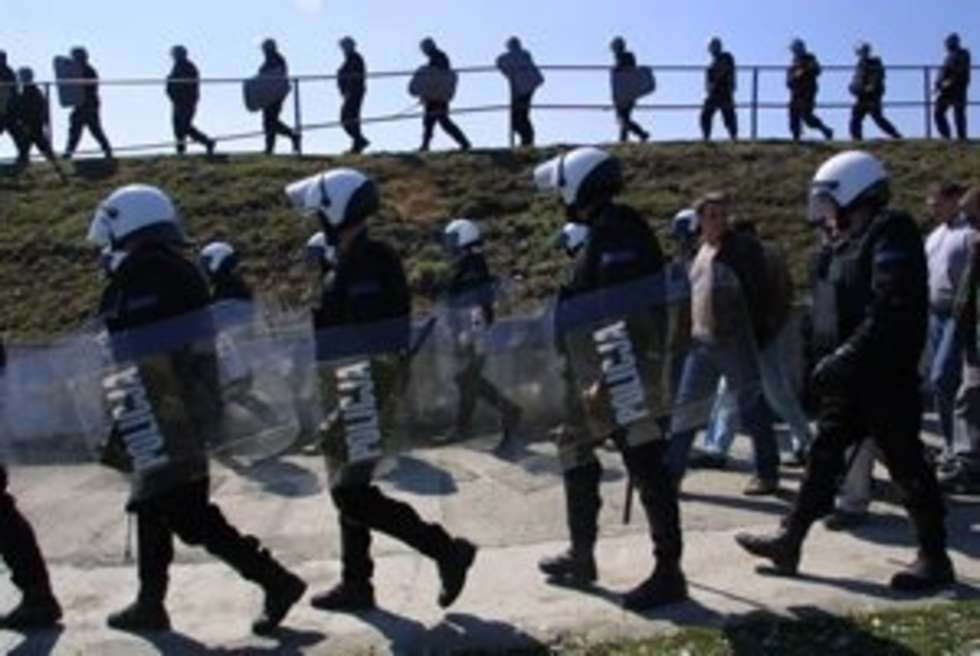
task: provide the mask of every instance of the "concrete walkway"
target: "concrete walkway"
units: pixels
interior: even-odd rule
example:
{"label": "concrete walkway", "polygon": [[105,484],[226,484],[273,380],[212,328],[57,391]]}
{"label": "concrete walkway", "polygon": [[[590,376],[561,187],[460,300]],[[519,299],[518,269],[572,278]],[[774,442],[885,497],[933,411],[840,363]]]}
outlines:
{"label": "concrete walkway", "polygon": [[[799,472],[786,470],[782,498],[749,499],[739,494],[749,472],[743,459],[732,472],[693,473],[686,481],[682,507],[686,536],[685,566],[691,584],[692,601],[645,616],[622,611],[617,595],[646,576],[651,568],[650,547],[638,503],[632,525],[622,525],[623,473],[618,456],[606,452],[602,541],[599,548],[600,585],[586,592],[547,586],[536,571],[536,560],[565,548],[564,503],[556,467],[544,445],[539,456],[513,466],[480,451],[447,449],[402,459],[384,486],[413,502],[425,516],[482,545],[465,593],[447,615],[435,604],[439,580],[434,565],[384,537],[374,540],[379,610],[356,618],[312,610],[306,599],[293,610],[276,639],[252,638],[248,628],[262,601],[260,592],[202,551],[179,547],[168,603],[175,632],[145,638],[105,629],[105,615],[131,601],[136,590],[135,566],[124,561],[127,527],[122,511],[126,484],[93,467],[19,469],[12,481],[21,506],[33,520],[52,565],[54,581],[67,613],[63,630],[29,637],[0,632],[0,651],[12,654],[250,654],[437,653],[459,649],[546,645],[652,635],[685,625],[720,626],[751,613],[849,612],[932,602],[899,598],[886,587],[891,573],[914,558],[910,529],[902,511],[886,499],[875,501],[873,523],[849,536],[815,528],[805,550],[801,578],[790,580],[758,574],[753,560],[732,544],[737,530],[773,527],[797,486]],[[324,490],[320,458],[297,456],[240,476],[216,467],[213,496],[237,526],[258,536],[318,592],[335,582],[338,573],[336,516]],[[951,547],[962,584],[937,599],[966,598],[980,582],[980,499],[950,500]],[[6,583],[0,589],[0,609],[15,604],[16,594]]]}

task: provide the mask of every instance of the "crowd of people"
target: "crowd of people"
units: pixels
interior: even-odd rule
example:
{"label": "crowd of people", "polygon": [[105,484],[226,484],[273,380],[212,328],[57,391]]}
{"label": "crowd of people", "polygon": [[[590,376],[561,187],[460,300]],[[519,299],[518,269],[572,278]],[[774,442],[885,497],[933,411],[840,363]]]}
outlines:
{"label": "crowd of people", "polygon": [[[48,105],[34,82],[34,71],[25,67],[16,72],[8,65],[6,52],[0,51],[0,133],[7,130],[16,145],[19,165],[26,166],[33,146],[51,161],[55,161],[48,135]],[[971,75],[971,56],[956,34],[950,34],[945,41],[947,54],[936,78],[934,93],[934,121],[940,136],[952,138],[948,114],[953,111],[957,139],[966,140],[968,95]],[[455,92],[455,76],[448,56],[431,37],[421,40],[426,76],[433,81],[441,73],[451,78],[451,82],[425,86],[417,94],[424,109],[421,151],[428,150],[437,124],[464,150],[469,149],[471,141],[452,119],[450,103]],[[804,126],[819,131],[826,140],[834,139],[834,130],[815,115],[821,70],[820,62],[800,38],[790,44],[792,58],[787,70],[789,126],[793,141],[800,141]],[[869,116],[886,135],[898,139],[901,135],[884,114],[886,67],[867,42],[855,46],[857,60],[849,90],[854,99],[849,126],[851,139],[863,140],[863,124]],[[202,145],[208,154],[213,154],[217,143],[192,125],[200,96],[201,75],[183,45],[172,47],[173,67],[166,80],[166,92],[173,105],[173,132],[178,155],[185,153],[188,138]],[[511,127],[523,146],[534,146],[535,132],[530,116],[534,95],[545,81],[531,54],[516,36],[509,38],[496,66],[508,80],[511,93]],[[712,36],[707,46],[711,58],[705,72],[705,93],[699,126],[704,139],[710,141],[715,116],[719,111],[731,140],[738,139],[738,118],[735,99],[738,71],[734,56],[724,49],[721,39]],[[612,71],[621,78],[623,90],[612,90],[622,142],[633,136],[645,142],[651,134],[632,119],[637,102],[656,88],[651,69],[639,65],[622,37],[615,37],[610,44],[614,59]],[[82,85],[82,98],[72,106],[64,158],[71,159],[86,128],[109,159],[113,151],[101,123],[98,76],[85,49],[77,46],[70,53],[76,75],[74,86]],[[362,129],[362,111],[370,74],[353,38],[348,36],[339,41],[344,60],[335,76],[342,101],[339,123],[351,139],[351,153],[362,153],[370,144]],[[266,154],[273,154],[277,135],[289,138],[296,153],[301,149],[302,126],[288,127],[280,118],[288,91],[288,63],[272,38],[261,43],[263,59],[257,76],[283,80],[279,92],[268,97],[260,107]],[[637,86],[631,76],[646,71],[647,85]],[[72,87],[73,80],[59,80],[59,87]]]}
{"label": "crowd of people", "polygon": [[[708,435],[714,466],[722,466],[739,417],[753,441],[757,473],[744,493],[769,496],[779,489],[779,450],[773,425],[779,413],[793,432],[790,458],[805,468],[798,496],[773,534],[738,534],[737,543],[787,576],[797,575],[804,541],[813,523],[828,516],[846,529],[849,516],[866,512],[849,504],[867,488],[871,467],[857,464],[864,451],[884,462],[912,520],[919,548],[917,560],[890,581],[896,591],[919,594],[950,586],[956,577],[947,553],[944,492],[980,493],[980,359],[977,354],[977,295],[980,284],[980,188],[942,182],[928,192],[936,226],[925,242],[912,216],[891,207],[892,179],[883,161],[862,151],[841,152],[824,163],[811,180],[807,215],[817,241],[811,280],[813,304],[806,332],[814,430],[789,383],[780,344],[787,339],[793,284],[776,248],[760,239],[751,223],[736,221],[726,194],[708,192],[672,221],[678,256],[670,263],[643,214],[618,200],[627,180],[620,159],[599,148],[582,146],[537,166],[533,177],[540,190],[553,195],[566,222],[555,243],[568,257],[568,276],[556,291],[554,347],[564,363],[563,422],[554,435],[562,460],[569,547],[538,564],[548,581],[587,587],[601,575],[595,558],[602,468],[595,449],[610,443],[620,451],[647,518],[654,556],[651,573],[621,597],[624,608],[643,611],[686,600],[680,491],[697,428],[686,412],[691,403],[718,396]],[[260,635],[275,629],[304,595],[308,584],[286,568],[254,537],[240,534],[210,497],[207,444],[221,428],[214,340],[195,334],[191,346],[173,348],[173,320],[195,316],[222,299],[252,300],[233,245],[214,242],[195,259],[173,199],[157,187],[139,184],[120,188],[98,204],[87,237],[103,253],[105,284],[99,314],[121,365],[104,383],[112,415],[111,436],[127,459],[133,488],[125,509],[137,518],[139,588],[134,602],[108,619],[111,628],[139,632],[165,630],[171,625],[166,605],[174,537],[203,548],[264,590],[264,606],[252,629]],[[371,533],[391,535],[433,561],[442,585],[437,601],[445,609],[459,597],[478,552],[477,545],[420,516],[409,503],[386,496],[375,480],[392,420],[388,401],[403,393],[410,369],[412,296],[398,249],[371,236],[381,203],[381,187],[361,171],[344,168],[325,171],[286,188],[296,208],[319,223],[307,247],[321,294],[310,316],[318,335],[316,360],[334,363],[319,384],[325,418],[320,437],[341,536],[341,575],[337,584],[310,599],[314,608],[358,613],[375,607]],[[484,368],[492,354],[478,347],[472,333],[493,328],[494,298],[482,292],[492,278],[479,225],[465,218],[447,224],[442,237],[454,264],[446,289],[465,326],[453,326],[459,334],[455,431],[468,433],[477,401],[487,401],[501,416],[503,454],[513,447],[524,409],[491,381]],[[23,629],[51,626],[62,616],[34,534],[7,490],[7,474],[1,467],[0,551],[23,595],[21,604],[0,619],[0,626]],[[660,325],[654,301],[665,273],[678,274],[691,302],[666,333],[690,338],[682,361],[667,370],[651,342],[650,323]],[[924,400],[934,399],[947,447],[930,454],[920,437]],[[648,380],[667,381],[674,409],[656,417],[648,394],[635,392]],[[157,327],[168,330],[165,347],[131,335]],[[624,309],[622,289],[643,290],[637,311]],[[366,346],[375,327],[383,326],[384,349]],[[922,353],[929,354],[928,393],[921,387]],[[582,342],[583,307],[591,334]]]}

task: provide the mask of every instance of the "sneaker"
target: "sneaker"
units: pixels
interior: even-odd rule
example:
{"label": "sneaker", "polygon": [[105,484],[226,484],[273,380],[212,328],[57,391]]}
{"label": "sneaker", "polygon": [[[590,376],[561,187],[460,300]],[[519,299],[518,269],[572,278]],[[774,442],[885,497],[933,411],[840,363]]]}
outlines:
{"label": "sneaker", "polygon": [[689,460],[688,466],[693,469],[724,470],[728,469],[728,459],[726,455],[707,452],[700,452],[691,456]]}
{"label": "sneaker", "polygon": [[62,610],[57,600],[51,594],[42,596],[28,598],[24,597],[18,606],[4,616],[0,617],[0,628],[17,630],[50,628],[57,625],[62,616]]}
{"label": "sneaker", "polygon": [[376,605],[373,587],[370,583],[356,584],[343,581],[326,592],[315,596],[311,600],[311,604],[315,609],[338,612],[355,612],[375,609]]}
{"label": "sneaker", "polygon": [[824,525],[827,530],[836,532],[847,531],[854,529],[865,524],[870,520],[867,512],[852,512],[838,509],[824,520]]}
{"label": "sneaker", "polygon": [[779,480],[766,478],[753,477],[744,489],[742,493],[746,496],[767,496],[775,494],[779,491]]}
{"label": "sneaker", "polygon": [[162,602],[146,602],[138,600],[131,605],[120,611],[109,616],[107,622],[109,627],[118,630],[136,633],[169,631],[171,626],[169,616],[165,607]]}
{"label": "sneaker", "polygon": [[783,528],[776,533],[769,535],[756,535],[745,533],[739,533],[735,538],[737,544],[754,556],[770,560],[778,573],[785,576],[793,576],[797,575],[800,558],[800,543],[793,539]]}
{"label": "sneaker", "polygon": [[952,563],[945,552],[939,555],[930,557],[920,552],[915,562],[905,570],[896,574],[891,580],[890,585],[893,590],[908,593],[921,593],[928,592],[951,585],[955,582],[955,575]]}
{"label": "sneaker", "polygon": [[647,579],[623,596],[621,602],[624,609],[634,611],[643,611],[683,601],[688,598],[688,590],[686,580],[679,568],[669,572],[663,572],[658,569]]}
{"label": "sneaker", "polygon": [[214,157],[217,143],[215,139],[210,139],[205,143],[206,152],[206,156],[210,158],[210,157]]}
{"label": "sneaker", "polygon": [[477,546],[464,539],[454,539],[451,555],[439,563],[439,573],[442,583],[442,587],[438,599],[438,603],[441,608],[446,608],[452,605],[460,595],[465,585],[468,572],[476,558]]}
{"label": "sneaker", "polygon": [[542,559],[538,564],[539,570],[547,576],[551,582],[583,587],[590,585],[597,580],[597,568],[594,556],[590,551],[583,554],[578,554],[570,549],[559,555]]}
{"label": "sneaker", "polygon": [[291,573],[285,572],[272,584],[265,587],[265,596],[263,612],[253,623],[252,630],[257,635],[267,635],[277,628],[293,606],[299,601],[306,592],[307,586],[303,580]]}
{"label": "sneaker", "polygon": [[370,145],[370,141],[363,137],[354,141],[351,151],[352,154],[359,154],[363,153],[366,148]]}

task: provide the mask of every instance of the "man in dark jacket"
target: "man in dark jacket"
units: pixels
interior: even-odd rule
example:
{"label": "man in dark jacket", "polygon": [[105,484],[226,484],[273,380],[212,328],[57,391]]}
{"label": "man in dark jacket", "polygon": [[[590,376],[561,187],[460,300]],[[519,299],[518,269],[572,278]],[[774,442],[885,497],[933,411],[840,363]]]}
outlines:
{"label": "man in dark jacket", "polygon": [[[0,628],[19,630],[53,627],[61,617],[61,608],[53,593],[48,572],[33,529],[17,508],[15,498],[8,492],[8,475],[5,465],[0,462],[0,556],[10,571],[13,582],[22,593],[22,600],[12,611],[0,617]],[[0,375],[6,366],[6,349],[0,342]]]}
{"label": "man in dark jacket", "polygon": [[184,46],[178,45],[171,48],[171,55],[175,63],[167,79],[166,92],[173,105],[172,121],[174,134],[177,142],[176,151],[180,156],[186,152],[186,141],[188,137],[204,146],[209,156],[214,155],[215,141],[194,127],[193,123],[197,108],[200,92],[199,72],[196,66],[189,58],[187,50]]}
{"label": "man in dark jacket", "polygon": [[18,70],[21,87],[21,91],[12,110],[19,126],[20,138],[18,145],[18,166],[25,167],[29,164],[30,150],[35,146],[49,162],[61,179],[65,179],[64,173],[57,161],[48,136],[50,123],[49,118],[49,106],[47,100],[34,82],[33,70],[25,67]]}
{"label": "man in dark jacket", "polygon": [[872,55],[870,44],[862,42],[855,49],[858,61],[849,90],[855,98],[850,124],[850,132],[853,140],[860,142],[863,138],[863,122],[866,116],[870,115],[872,119],[881,130],[894,139],[900,139],[901,135],[890,121],[883,115],[883,98],[886,90],[885,85],[886,70],[880,58]]}
{"label": "man in dark jacket", "polygon": [[812,378],[820,397],[817,435],[811,447],[805,475],[793,507],[776,531],[769,535],[739,534],[736,541],[751,554],[771,561],[779,573],[790,576],[797,574],[803,541],[813,523],[833,511],[835,494],[845,466],[844,451],[871,435],[907,508],[920,547],[915,564],[891,578],[892,589],[916,594],[948,585],[954,582],[953,566],[946,552],[945,507],[934,471],[928,466],[920,436],[922,405],[918,367],[926,336],[928,305],[927,266],[919,227],[909,215],[889,209],[890,190],[889,175],[880,161],[865,152],[851,151],[833,157],[819,168],[811,184],[810,215],[812,224],[827,224],[831,231],[840,235],[834,243],[829,273],[835,293],[814,301],[824,303],[817,315],[836,319],[815,327],[815,341],[832,349],[817,365]]}
{"label": "man in dark jacket", "polygon": [[700,421],[688,417],[698,405],[713,397],[721,375],[736,396],[740,416],[754,444],[757,474],[743,492],[748,495],[768,495],[779,491],[779,458],[771,411],[762,390],[757,350],[766,348],[773,338],[770,311],[767,264],[764,248],[752,234],[734,230],[729,223],[729,201],[724,194],[714,192],[704,196],[695,207],[698,214],[702,243],[690,269],[693,348],[688,355],[676,400],[675,424],[672,429],[669,461],[672,473],[679,482],[686,471],[688,456]]}
{"label": "man in dark jacket", "polygon": [[[687,599],[687,584],[681,567],[682,541],[677,489],[665,463],[666,444],[646,402],[654,390],[642,390],[636,414],[631,421],[624,416],[597,423],[595,417],[604,397],[612,398],[619,386],[594,368],[579,363],[594,362],[598,347],[595,329],[608,305],[621,303],[624,286],[642,284],[652,293],[659,291],[655,282],[663,275],[665,263],[657,238],[641,216],[631,207],[614,202],[624,185],[620,160],[596,148],[578,148],[537,168],[534,176],[541,188],[558,192],[570,220],[589,225],[588,238],[575,257],[569,282],[563,286],[558,309],[556,330],[571,369],[565,377],[576,389],[566,422],[563,452],[573,452],[565,464],[563,478],[571,546],[566,552],[539,562],[539,569],[552,580],[586,586],[598,578],[594,552],[598,534],[599,490],[602,468],[593,451],[597,444],[610,438],[621,451],[626,467],[638,490],[649,524],[656,562],[652,574],[622,598],[623,607],[632,610],[644,610]],[[625,358],[634,362],[632,379],[643,387],[661,378],[656,358],[648,358],[655,337],[650,325],[658,311],[655,299],[650,306],[638,307],[629,319],[615,323]],[[593,434],[612,424],[617,426],[604,434]],[[582,336],[589,345],[583,354]]]}
{"label": "man in dark jacket", "polygon": [[21,138],[18,127],[15,110],[17,104],[19,93],[17,77],[7,61],[7,53],[0,49],[0,134],[6,131],[19,149]]}
{"label": "man in dark jacket", "polygon": [[954,33],[947,37],[945,43],[947,55],[936,83],[935,123],[941,136],[948,140],[951,136],[947,113],[951,107],[954,113],[954,117],[958,139],[964,142],[967,138],[967,108],[968,92],[971,76],[971,56],[969,50],[962,47],[959,35]]}
{"label": "man in dark jacket", "polygon": [[807,51],[805,43],[800,39],[794,39],[789,47],[794,59],[787,71],[787,86],[791,94],[789,113],[790,129],[794,141],[800,141],[803,124],[822,133],[825,139],[832,140],[834,135],[833,130],[827,126],[814,114],[818,89],[818,79],[822,71],[821,67],[815,55]]}
{"label": "man in dark jacket", "polygon": [[445,290],[457,357],[460,364],[455,380],[459,394],[456,418],[456,431],[462,437],[470,433],[472,418],[478,401],[482,399],[494,407],[501,414],[503,437],[495,451],[500,455],[507,455],[517,446],[515,433],[521,418],[522,410],[483,375],[487,357],[481,343],[495,319],[494,309],[496,278],[491,274],[482,250],[482,238],[478,225],[467,219],[456,219],[448,224],[443,234],[445,249],[452,258],[451,276]]}
{"label": "man in dark jacket", "polygon": [[71,52],[71,58],[81,69],[81,79],[85,81],[83,88],[83,102],[73,109],[69,118],[69,136],[63,159],[71,159],[80,141],[83,130],[87,128],[98,143],[107,159],[113,159],[112,148],[105,134],[101,123],[100,112],[100,103],[98,85],[98,72],[90,65],[87,51],[81,47],[74,47]]}
{"label": "man in dark jacket", "polygon": [[[620,142],[627,142],[630,134],[634,134],[643,142],[647,141],[651,135],[631,119],[635,106],[635,101],[616,106],[616,114],[620,124]],[[610,47],[615,59],[614,68],[615,72],[631,70],[637,68],[637,62],[634,54],[626,48],[625,40],[621,37],[615,37],[611,43]]]}
{"label": "man in dark jacket", "polygon": [[[270,155],[274,152],[277,135],[287,136],[292,142],[294,154],[301,152],[301,138],[299,133],[294,131],[282,122],[280,118],[285,100],[285,97],[266,107],[262,110],[263,128],[265,136],[265,154]],[[262,48],[264,59],[258,73],[263,76],[288,78],[288,66],[285,59],[278,50],[275,40],[270,38],[263,41]]]}
{"label": "man in dark jacket", "polygon": [[[406,379],[411,328],[411,296],[400,258],[392,248],[368,235],[367,220],[379,211],[380,201],[376,184],[357,170],[340,169],[319,175],[307,183],[298,204],[306,213],[318,216],[328,245],[336,249],[335,273],[324,282],[322,301],[314,313],[321,386],[329,416],[321,429],[333,500],[339,512],[342,555],[341,581],[330,590],[314,597],[311,604],[320,610],[349,611],[369,610],[375,606],[373,579],[374,565],[370,555],[371,531],[378,531],[402,541],[436,562],[442,586],[437,602],[445,609],[459,597],[478,550],[466,539],[451,537],[442,525],[425,522],[409,504],[388,497],[372,481],[376,466],[398,436],[393,413]],[[353,354],[346,351],[355,340],[366,348]]]}
{"label": "man in dark jacket", "polygon": [[[420,151],[425,153],[429,150],[434,130],[436,124],[440,125],[443,129],[459,146],[461,150],[469,150],[471,145],[467,137],[450,116],[449,102],[443,101],[437,101],[423,98],[424,106],[423,129],[423,140]],[[433,39],[425,38],[420,45],[421,52],[428,58],[428,65],[433,68],[444,71],[451,71],[451,64],[447,55],[437,47]]]}
{"label": "man in dark jacket", "polygon": [[344,55],[344,62],[337,72],[337,82],[339,91],[343,99],[340,119],[344,130],[352,139],[351,153],[356,154],[363,152],[370,143],[363,135],[361,128],[361,112],[366,90],[366,68],[363,58],[356,48],[356,43],[352,37],[347,36],[340,40],[340,47]]}
{"label": "man in dark jacket", "polygon": [[713,118],[717,111],[721,111],[724,123],[732,141],[737,140],[738,130],[734,96],[737,85],[737,73],[735,61],[731,53],[724,51],[721,40],[716,36],[709,40],[708,50],[713,60],[706,71],[706,95],[701,115],[701,127],[704,140],[711,140]]}
{"label": "man in dark jacket", "polygon": [[[122,250],[127,255],[108,281],[100,307],[117,365],[103,383],[115,418],[110,439],[126,446],[133,485],[127,509],[137,515],[140,590],[136,601],[107,620],[111,628],[140,632],[166,630],[170,623],[164,603],[169,581],[168,571],[174,557],[173,535],[190,545],[202,546],[265,591],[264,611],[251,627],[256,634],[266,634],[275,629],[306,589],[306,584],[276,561],[253,536],[244,536],[229,524],[218,506],[210,500],[206,443],[221,434],[221,403],[211,315],[205,311],[210,300],[204,275],[178,250],[186,241],[175,207],[163,191],[143,185],[132,185],[118,189],[98,206],[89,231],[89,240],[101,247]],[[155,346],[164,338],[167,346]]]}

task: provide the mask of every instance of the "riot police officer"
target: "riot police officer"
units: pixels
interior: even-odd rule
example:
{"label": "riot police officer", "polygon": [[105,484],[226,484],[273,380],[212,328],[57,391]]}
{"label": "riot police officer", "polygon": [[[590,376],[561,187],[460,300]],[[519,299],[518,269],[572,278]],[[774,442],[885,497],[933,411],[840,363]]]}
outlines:
{"label": "riot police officer", "polygon": [[708,51],[713,59],[706,71],[706,94],[701,115],[701,129],[705,142],[711,139],[713,118],[716,112],[721,111],[724,123],[731,139],[738,140],[738,127],[734,96],[737,85],[737,72],[734,57],[723,49],[722,41],[717,37],[712,37],[708,44]]}
{"label": "riot police officer", "polygon": [[[442,584],[438,602],[443,609],[455,602],[462,590],[478,549],[467,540],[450,536],[440,524],[425,522],[409,504],[387,497],[372,481],[377,460],[367,448],[364,459],[352,455],[349,445],[356,437],[357,427],[369,414],[383,440],[389,437],[388,409],[406,377],[407,355],[410,338],[411,297],[401,260],[392,247],[369,236],[368,221],[380,208],[379,192],[373,180],[353,169],[335,169],[316,176],[305,188],[300,204],[306,213],[318,216],[328,245],[335,248],[335,271],[326,281],[320,305],[314,315],[314,326],[318,332],[318,351],[322,359],[330,361],[329,352],[339,344],[333,332],[352,330],[367,343],[377,343],[386,353],[369,359],[372,392],[344,391],[334,374],[332,394],[336,394],[339,408],[324,427],[324,451],[331,476],[331,496],[339,511],[342,555],[341,581],[328,591],[314,597],[311,605],[322,610],[358,611],[374,608],[373,563],[370,555],[371,531],[378,531],[394,537],[435,561]],[[342,409],[356,405],[358,418]]]}
{"label": "riot police officer", "polygon": [[63,159],[71,159],[79,143],[84,129],[88,129],[103,151],[106,159],[113,159],[113,154],[111,146],[102,126],[100,114],[100,101],[98,87],[98,73],[90,63],[87,49],[80,47],[76,47],[71,50],[71,58],[79,67],[81,71],[81,79],[86,82],[83,87],[83,101],[72,110],[69,119],[69,134],[66,149],[63,155]]}
{"label": "riot police officer", "polygon": [[[599,491],[602,467],[592,451],[595,442],[611,438],[622,452],[624,462],[637,488],[649,522],[656,563],[651,575],[621,599],[625,609],[643,610],[686,599],[687,583],[681,568],[682,539],[677,489],[665,463],[666,444],[662,435],[628,435],[632,429],[619,428],[611,435],[571,437],[577,457],[566,466],[563,479],[571,544],[566,552],[539,562],[539,569],[550,578],[585,586],[598,578],[594,550],[598,533]],[[588,236],[572,263],[570,281],[562,288],[557,313],[559,326],[556,330],[568,347],[569,332],[562,328],[564,314],[570,303],[591,299],[595,293],[614,303],[617,286],[662,274],[665,260],[656,237],[634,208],[614,202],[624,185],[620,161],[602,150],[588,147],[570,151],[538,168],[534,175],[540,187],[556,190],[571,221],[588,225]],[[567,419],[567,431],[586,431],[584,399],[569,399],[571,415]],[[594,389],[595,381],[579,380],[579,372],[566,373],[581,388]],[[629,338],[647,341],[638,331]],[[639,346],[633,354],[642,360]]]}
{"label": "riot police officer", "polygon": [[947,55],[936,83],[935,123],[941,136],[948,140],[951,136],[947,113],[952,107],[958,140],[965,141],[967,137],[967,94],[971,76],[971,56],[969,50],[962,47],[959,35],[954,33],[947,36],[945,43]]}
{"label": "riot police officer", "polygon": [[[105,380],[111,403],[118,403],[110,441],[127,446],[128,467],[132,472],[132,491],[126,510],[135,513],[137,522],[140,590],[135,603],[108,618],[109,627],[136,632],[166,630],[171,624],[164,604],[169,582],[168,570],[174,558],[173,535],[190,545],[201,546],[264,590],[264,610],[252,626],[254,633],[265,634],[275,629],[306,590],[306,584],[276,561],[255,537],[240,535],[210,498],[206,442],[219,436],[221,407],[213,326],[201,311],[209,304],[208,286],[201,272],[180,250],[187,241],[172,199],[156,187],[131,185],[117,189],[97,207],[87,239],[106,251],[125,253],[106,283],[100,311],[122,369]],[[143,349],[154,341],[150,332],[166,320],[168,340],[181,333],[169,323],[181,316],[187,319],[185,344],[160,353]],[[135,347],[126,338],[135,331],[144,336]],[[174,375],[161,375],[161,366]]]}
{"label": "riot police officer", "polygon": [[206,274],[211,286],[211,296],[213,301],[233,300],[249,302],[253,300],[254,296],[253,291],[244,279],[239,269],[240,259],[238,254],[232,245],[226,242],[212,242],[203,248],[200,254],[200,262]]}
{"label": "riot police officer", "polygon": [[166,92],[173,105],[172,126],[177,143],[176,148],[178,155],[186,153],[186,142],[188,137],[204,146],[209,156],[213,155],[216,142],[195,127],[193,123],[200,95],[200,76],[197,67],[189,58],[187,48],[181,45],[176,45],[170,50],[174,62],[173,67],[167,79]]}
{"label": "riot police officer", "polygon": [[880,58],[872,55],[870,43],[860,42],[855,49],[858,61],[849,90],[855,98],[850,124],[851,138],[860,142],[863,138],[863,122],[866,116],[870,115],[872,119],[881,130],[894,139],[900,139],[901,135],[890,121],[883,114],[883,97],[885,93],[885,84],[886,70]]}
{"label": "riot police officer", "polygon": [[[0,462],[0,556],[10,571],[12,580],[23,595],[19,604],[7,614],[0,616],[0,628],[20,630],[51,627],[58,622],[62,613],[60,606],[52,590],[48,571],[32,527],[16,506],[16,501],[8,490],[8,475],[5,465]],[[6,365],[6,349],[0,342],[0,372]]]}
{"label": "riot police officer", "polygon": [[344,130],[352,139],[351,153],[356,154],[362,153],[370,143],[363,135],[361,128],[361,113],[363,102],[366,92],[366,66],[363,58],[357,50],[356,43],[352,37],[346,36],[340,40],[339,44],[344,56],[344,62],[337,72],[337,82],[339,91],[343,99],[340,119]]}
{"label": "riot police officer", "polygon": [[891,578],[892,589],[916,593],[953,583],[953,566],[946,552],[945,507],[935,474],[926,461],[920,434],[922,404],[917,366],[925,343],[928,306],[927,266],[919,227],[909,215],[889,208],[890,188],[889,175],[881,162],[865,152],[851,151],[830,158],[818,170],[810,186],[810,221],[826,225],[836,239],[828,269],[836,294],[815,297],[815,303],[823,303],[816,315],[835,319],[814,326],[816,342],[831,346],[815,368],[812,378],[819,397],[818,426],[797,500],[777,531],[770,535],[739,534],[737,542],[753,555],[770,560],[781,574],[793,576],[797,571],[804,539],[813,522],[833,511],[837,483],[844,472],[844,451],[871,434],[908,510],[919,545],[918,558],[912,566]]}
{"label": "riot police officer", "polygon": [[452,259],[452,268],[446,292],[457,356],[461,365],[455,377],[459,395],[456,417],[456,430],[459,435],[469,434],[477,402],[482,399],[495,408],[501,415],[503,437],[495,451],[503,456],[516,446],[515,435],[522,413],[521,409],[482,375],[487,359],[480,346],[481,335],[493,325],[496,278],[491,273],[482,250],[483,241],[479,227],[471,220],[463,218],[451,221],[443,232],[443,246]]}
{"label": "riot police officer", "polygon": [[787,72],[787,86],[791,94],[789,109],[790,130],[794,141],[800,141],[803,123],[809,127],[820,131],[826,140],[832,140],[835,133],[814,114],[818,89],[818,79],[822,71],[820,64],[815,55],[808,51],[803,40],[798,38],[791,41],[790,50],[794,58]]}
{"label": "riot police officer", "polygon": [[[630,134],[634,134],[643,142],[649,140],[650,134],[636,123],[631,117],[635,107],[635,100],[617,105],[616,114],[620,124],[620,141],[624,143],[628,141]],[[613,72],[627,71],[637,68],[637,62],[634,54],[626,48],[626,41],[621,37],[617,37],[612,40],[610,47],[615,60]]]}

